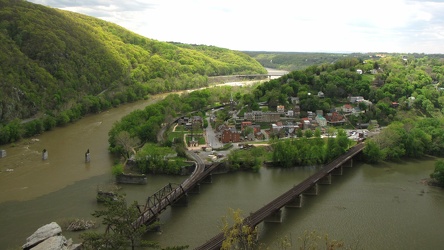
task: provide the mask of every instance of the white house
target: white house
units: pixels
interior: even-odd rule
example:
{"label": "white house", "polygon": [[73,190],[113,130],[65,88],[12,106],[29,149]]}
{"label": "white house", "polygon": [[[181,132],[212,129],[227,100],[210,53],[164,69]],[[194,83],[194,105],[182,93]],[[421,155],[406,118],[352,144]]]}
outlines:
{"label": "white house", "polygon": [[348,98],[351,103],[359,102],[364,101],[364,97],[360,96],[349,96],[349,98]]}
{"label": "white house", "polygon": [[300,100],[299,97],[291,97],[291,103],[294,104],[299,104]]}
{"label": "white house", "polygon": [[327,122],[326,118],[325,118],[321,115],[317,115],[315,119],[319,125],[319,126],[323,127],[327,126]]}
{"label": "white house", "polygon": [[342,107],[342,111],[345,113],[351,113],[353,111],[353,107],[349,104],[344,104]]}

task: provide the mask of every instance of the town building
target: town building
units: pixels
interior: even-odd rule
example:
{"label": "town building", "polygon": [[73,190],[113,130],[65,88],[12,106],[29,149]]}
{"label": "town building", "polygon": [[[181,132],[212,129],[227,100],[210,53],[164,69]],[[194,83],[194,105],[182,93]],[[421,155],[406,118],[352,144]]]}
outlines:
{"label": "town building", "polygon": [[222,143],[233,143],[240,142],[241,140],[241,132],[236,130],[234,127],[231,127],[227,128],[222,131],[221,137],[220,139]]}
{"label": "town building", "polygon": [[323,127],[326,127],[327,126],[327,122],[326,118],[319,114],[318,114],[315,119],[316,121],[319,125],[319,126]]}
{"label": "town building", "polygon": [[345,113],[352,113],[353,111],[353,106],[352,106],[349,104],[344,104],[342,107],[342,111]]}
{"label": "town building", "polygon": [[280,121],[281,113],[275,112],[267,112],[257,111],[254,111],[250,112],[246,112],[244,115],[244,119],[248,121],[263,122],[275,122]]}
{"label": "town building", "polygon": [[349,96],[348,99],[350,103],[354,103],[363,101],[365,100],[364,97],[360,96]]}
{"label": "town building", "polygon": [[332,113],[327,113],[327,115],[325,117],[327,121],[327,124],[332,125],[341,125],[345,123],[345,117],[341,115],[337,112],[330,112]]}

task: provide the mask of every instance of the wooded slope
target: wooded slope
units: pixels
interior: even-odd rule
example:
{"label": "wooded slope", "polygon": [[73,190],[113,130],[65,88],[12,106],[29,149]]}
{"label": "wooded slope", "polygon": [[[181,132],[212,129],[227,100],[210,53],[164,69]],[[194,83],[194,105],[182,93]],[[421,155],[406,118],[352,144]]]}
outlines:
{"label": "wooded slope", "polygon": [[[207,82],[207,76],[253,73],[266,73],[265,69],[256,61],[243,53],[210,46],[179,46],[142,37],[119,26],[102,20],[79,14],[46,7],[24,1],[0,0],[0,123],[5,123],[17,118],[22,119],[45,113],[56,116],[60,112],[70,109],[78,103],[82,103],[82,113],[96,112],[109,106],[136,99],[148,94],[205,86]],[[87,102],[97,102],[97,96],[101,102],[99,106]]]}

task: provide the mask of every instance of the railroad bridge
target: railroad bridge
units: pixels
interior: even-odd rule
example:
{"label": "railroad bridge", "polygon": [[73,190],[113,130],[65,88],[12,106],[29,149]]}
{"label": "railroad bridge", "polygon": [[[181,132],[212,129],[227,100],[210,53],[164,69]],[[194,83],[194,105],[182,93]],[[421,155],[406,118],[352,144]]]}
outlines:
{"label": "railroad bridge", "polygon": [[[357,145],[351,148],[345,153],[326,165],[320,170],[289,190],[247,217],[243,220],[243,224],[253,228],[263,221],[280,221],[281,209],[284,207],[301,207],[302,203],[303,195],[318,195],[318,184],[331,184],[331,175],[342,175],[343,167],[353,167],[353,158],[365,148],[365,143],[358,143]],[[199,247],[195,248],[197,250],[207,250],[220,249],[224,240],[224,233],[221,232]]]}
{"label": "railroad bridge", "polygon": [[143,225],[149,225],[157,221],[159,216],[168,206],[177,205],[183,205],[187,203],[189,193],[195,193],[199,191],[200,184],[211,182],[211,173],[220,166],[221,163],[216,163],[206,166],[200,158],[191,152],[186,152],[189,156],[196,159],[196,166],[192,174],[184,182],[179,185],[176,185],[169,183],[154,194],[148,197],[145,206],[139,206],[140,215],[137,220],[133,222],[134,227],[139,227]]}
{"label": "railroad bridge", "polygon": [[[320,170],[269,203],[244,219],[243,223],[253,228],[263,221],[280,221],[281,209],[284,207],[301,207],[304,195],[318,195],[318,184],[331,184],[331,175],[342,175],[343,167],[352,166],[354,157],[364,149],[365,143],[359,143],[351,148],[345,153],[326,165]],[[211,173],[219,167],[222,163],[216,163],[206,166],[200,158],[192,152],[186,151],[190,158],[196,159],[196,166],[192,174],[184,182],[179,185],[168,184],[164,187],[148,198],[145,206],[139,206],[140,216],[132,223],[136,227],[144,225],[149,225],[157,221],[160,214],[169,206],[186,204],[188,198],[188,194],[198,191],[200,183],[211,182]],[[224,238],[223,231],[196,249],[208,250],[213,249],[220,249]]]}

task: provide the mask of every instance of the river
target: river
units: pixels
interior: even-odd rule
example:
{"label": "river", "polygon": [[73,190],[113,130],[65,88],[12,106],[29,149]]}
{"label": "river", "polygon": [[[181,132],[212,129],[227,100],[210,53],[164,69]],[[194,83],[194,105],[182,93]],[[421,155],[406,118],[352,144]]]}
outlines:
{"label": "river", "polygon": [[[397,163],[386,163],[379,165],[355,164],[355,168],[345,169],[343,176],[334,176],[332,185],[321,186],[319,195],[306,198],[302,209],[284,209],[283,222],[279,224],[265,223],[260,224],[260,241],[271,249],[276,249],[274,241],[286,234],[295,240],[305,232],[315,230],[321,234],[328,233],[330,238],[342,240],[347,244],[357,244],[360,249],[441,249],[444,243],[441,230],[444,223],[444,190],[427,186],[420,181],[433,171],[435,158],[428,158]],[[16,249],[24,243],[26,238],[39,227],[52,221],[61,222],[67,218],[92,218],[91,213],[100,208],[95,199],[98,186],[113,184],[111,169],[115,159],[108,153],[108,131],[116,121],[133,110],[140,109],[162,97],[153,97],[153,99],[124,105],[102,113],[88,116],[66,127],[58,128],[28,140],[0,147],[7,151],[7,157],[0,158],[0,249]],[[190,249],[201,244],[219,232],[221,217],[229,215],[228,208],[241,209],[245,215],[258,209],[314,172],[314,167],[288,169],[276,169],[262,168],[259,173],[233,173],[214,176],[212,184],[202,185],[200,194],[191,195],[188,207],[176,207],[168,209],[161,215],[162,233],[148,233],[145,238],[158,241],[163,245],[190,245]],[[126,194],[129,201],[136,200],[143,205],[147,197],[168,183],[179,183],[187,177],[181,176],[160,176],[148,176],[148,184],[144,186],[121,185],[121,192]],[[85,163],[84,154],[88,148],[91,153],[91,163]],[[48,159],[43,161],[40,156],[43,149],[48,149]],[[66,236],[77,239],[79,233],[63,232]]]}

